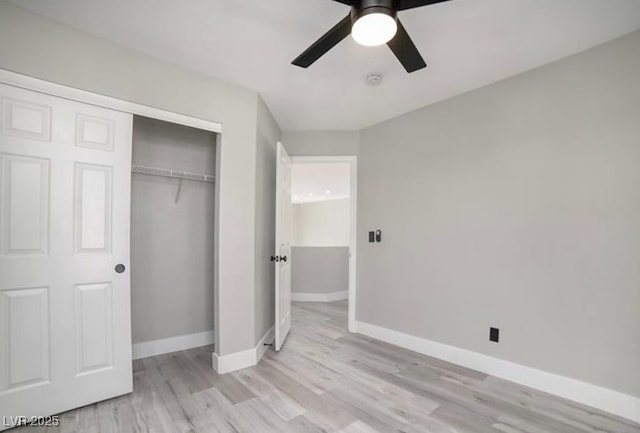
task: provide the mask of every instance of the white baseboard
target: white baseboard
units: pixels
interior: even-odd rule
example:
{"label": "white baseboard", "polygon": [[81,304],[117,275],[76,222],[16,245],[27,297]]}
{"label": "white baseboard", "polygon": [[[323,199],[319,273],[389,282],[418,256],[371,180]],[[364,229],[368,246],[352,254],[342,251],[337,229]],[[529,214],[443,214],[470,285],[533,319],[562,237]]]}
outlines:
{"label": "white baseboard", "polygon": [[340,300],[348,299],[348,290],[344,291],[335,292],[327,293],[296,293],[292,292],[291,297],[292,301],[305,302],[332,302]]}
{"label": "white baseboard", "polygon": [[256,365],[260,360],[268,348],[265,344],[273,343],[274,335],[274,328],[272,327],[260,340],[253,348],[243,351],[220,356],[216,353],[213,353],[212,358],[212,365],[214,370],[219,374],[223,374],[250,367]]}
{"label": "white baseboard", "polygon": [[199,347],[214,343],[214,331],[207,331],[198,333],[150,341],[132,344],[132,356],[134,360],[167,353],[190,349],[195,347]]}
{"label": "white baseboard", "polygon": [[574,379],[514,363],[479,353],[440,343],[363,322],[356,322],[356,332],[403,348],[446,361],[539,390],[617,415],[636,422],[640,423],[640,398]]}

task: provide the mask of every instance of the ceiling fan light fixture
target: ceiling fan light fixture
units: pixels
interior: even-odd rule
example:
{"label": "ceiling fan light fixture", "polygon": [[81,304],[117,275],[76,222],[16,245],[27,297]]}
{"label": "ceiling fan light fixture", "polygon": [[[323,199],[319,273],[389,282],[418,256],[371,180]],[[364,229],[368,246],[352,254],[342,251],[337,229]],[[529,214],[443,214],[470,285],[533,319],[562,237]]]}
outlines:
{"label": "ceiling fan light fixture", "polygon": [[387,43],[395,36],[398,28],[396,18],[392,11],[381,8],[375,8],[376,10],[368,13],[364,13],[358,17],[353,23],[351,33],[354,40],[359,44],[365,46],[379,46]]}
{"label": "ceiling fan light fixture", "polygon": [[302,68],[307,68],[343,40],[350,34],[357,43],[366,46],[376,46],[386,44],[409,74],[427,67],[427,65],[413,41],[397,16],[398,11],[413,9],[438,3],[447,2],[453,0],[333,0],[351,8],[349,14],[327,31],[301,54],[293,60],[292,64]]}

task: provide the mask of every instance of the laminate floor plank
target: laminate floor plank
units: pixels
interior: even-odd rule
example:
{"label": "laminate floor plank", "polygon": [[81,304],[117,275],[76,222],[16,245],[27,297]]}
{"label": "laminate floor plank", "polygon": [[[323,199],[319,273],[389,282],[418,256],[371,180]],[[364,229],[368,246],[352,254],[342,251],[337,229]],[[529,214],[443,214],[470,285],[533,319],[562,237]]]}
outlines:
{"label": "laminate floor plank", "polygon": [[352,424],[346,428],[340,431],[339,433],[380,433],[361,421],[357,421]]}
{"label": "laminate floor plank", "polygon": [[[134,390],[132,394],[101,402],[61,414],[61,428],[44,431],[71,433],[400,433],[640,433],[640,425],[586,406],[366,337],[347,333],[347,302],[340,301],[329,303],[293,303],[292,330],[281,352],[268,351],[256,367],[218,376],[211,368],[212,345],[133,361]],[[16,428],[11,433],[29,433],[34,429]]]}
{"label": "laminate floor plank", "polygon": [[284,420],[289,421],[296,417],[305,413],[306,409],[300,405],[294,400],[268,381],[264,379],[253,369],[245,369],[238,372],[234,373],[235,378],[257,395],[261,402],[268,406]]}

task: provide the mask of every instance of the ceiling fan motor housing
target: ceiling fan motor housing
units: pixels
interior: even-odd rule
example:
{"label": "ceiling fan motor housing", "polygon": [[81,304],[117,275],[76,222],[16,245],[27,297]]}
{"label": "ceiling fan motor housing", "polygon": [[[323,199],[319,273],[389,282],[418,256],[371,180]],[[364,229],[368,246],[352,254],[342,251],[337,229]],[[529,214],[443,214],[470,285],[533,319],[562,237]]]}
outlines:
{"label": "ceiling fan motor housing", "polygon": [[390,16],[395,20],[397,18],[397,14],[393,6],[393,0],[363,0],[351,7],[351,16],[352,24],[364,16],[374,13],[381,13]]}

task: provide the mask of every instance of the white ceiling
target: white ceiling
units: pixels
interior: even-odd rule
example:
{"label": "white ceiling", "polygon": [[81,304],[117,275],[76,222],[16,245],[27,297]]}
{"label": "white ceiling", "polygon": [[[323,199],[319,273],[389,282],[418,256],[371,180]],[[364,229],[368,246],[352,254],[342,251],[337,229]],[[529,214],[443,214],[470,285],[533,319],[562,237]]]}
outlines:
{"label": "white ceiling", "polygon": [[305,163],[295,164],[292,165],[292,203],[305,203],[348,198],[350,194],[350,165],[346,163]]}
{"label": "white ceiling", "polygon": [[[429,65],[428,69],[408,75],[386,47],[365,48],[348,38],[307,70],[290,65],[291,60],[348,13],[348,7],[330,0],[5,0],[33,12],[164,60],[254,89],[260,92],[283,130],[358,129],[522,72],[611,40],[640,28],[640,0],[455,0],[418,9],[401,12],[399,16]],[[378,87],[367,86],[363,78],[370,73],[384,74],[384,82]]]}

